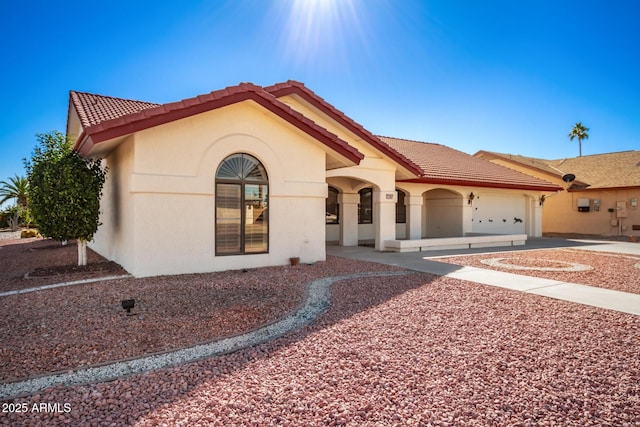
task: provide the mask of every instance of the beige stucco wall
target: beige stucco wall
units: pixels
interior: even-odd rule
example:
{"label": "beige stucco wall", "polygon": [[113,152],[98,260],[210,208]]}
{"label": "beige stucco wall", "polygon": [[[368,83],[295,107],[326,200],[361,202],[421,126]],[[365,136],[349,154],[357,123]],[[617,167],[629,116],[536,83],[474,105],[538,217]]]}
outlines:
{"label": "beige stucco wall", "polygon": [[[416,230],[413,238],[446,237],[475,234],[526,234],[531,237],[538,237],[542,235],[542,211],[537,202],[541,192],[506,189],[410,183],[398,183],[398,187],[405,191],[410,196],[405,198],[415,207],[408,207],[408,229],[412,228],[409,210],[413,209],[415,218],[420,211],[420,233]],[[468,196],[472,191],[475,197],[471,204],[468,203]],[[515,222],[514,218],[522,219],[522,222]]]}
{"label": "beige stucco wall", "polygon": [[[640,226],[640,189],[612,190],[597,190],[574,192],[563,192],[545,201],[544,208],[544,232],[555,233],[565,233],[592,234],[606,236],[640,236],[640,230],[633,230],[633,225]],[[578,212],[578,199],[589,199],[590,212]],[[618,202],[623,203],[626,211],[626,217],[618,217]],[[635,197],[637,207],[632,206],[632,201]],[[596,201],[600,201],[598,211]],[[610,208],[614,212],[609,212]]]}
{"label": "beige stucco wall", "polygon": [[102,196],[100,222],[101,222],[93,241],[88,244],[91,248],[105,257],[116,262],[121,265],[128,271],[135,271],[135,255],[136,246],[135,231],[136,227],[135,218],[135,207],[133,194],[129,191],[133,174],[134,144],[134,137],[129,137],[104,159],[104,163],[108,170]]}
{"label": "beige stucco wall", "polygon": [[[545,193],[547,197],[543,207],[543,233],[564,233],[587,234],[610,236],[622,235],[629,236],[640,236],[640,230],[633,230],[633,225],[640,225],[640,188],[629,188],[625,189],[603,189],[597,190],[549,192]],[[531,168],[496,158],[490,161],[548,181],[563,187],[567,186],[560,178]],[[581,197],[590,199],[590,212],[578,212],[578,201]],[[617,219],[617,202],[623,202],[626,208],[627,218]],[[600,211],[595,210],[594,201],[600,200]],[[635,197],[638,206],[632,207],[632,201]],[[607,211],[614,208],[614,212]]]}
{"label": "beige stucco wall", "polygon": [[[118,212],[109,203],[103,203],[103,223],[93,245],[98,252],[108,255],[137,276],[202,272],[287,264],[292,256],[300,257],[302,263],[325,260],[325,228],[324,207],[327,191],[325,176],[325,146],[251,101],[247,101],[138,132],[106,159],[115,165],[121,190]],[[262,162],[269,176],[269,252],[265,254],[230,256],[215,256],[214,192],[216,167],[228,156],[240,152],[251,154]],[[103,197],[113,199],[115,183],[112,179]],[[116,214],[121,218],[117,227]]]}

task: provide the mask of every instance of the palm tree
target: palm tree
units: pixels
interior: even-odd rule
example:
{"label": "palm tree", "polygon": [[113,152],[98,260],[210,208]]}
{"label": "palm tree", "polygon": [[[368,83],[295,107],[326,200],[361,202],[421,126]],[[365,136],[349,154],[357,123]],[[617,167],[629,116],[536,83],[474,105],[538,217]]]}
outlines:
{"label": "palm tree", "polygon": [[588,139],[589,135],[588,134],[589,128],[584,127],[581,122],[577,122],[572,129],[568,136],[572,142],[574,138],[577,138],[579,142],[579,155],[582,156],[582,148],[581,144],[583,139]]}
{"label": "palm tree", "polygon": [[8,200],[12,199],[16,199],[16,204],[22,208],[27,208],[28,181],[26,177],[17,176],[11,178],[7,181],[0,181],[0,205],[1,205]]}

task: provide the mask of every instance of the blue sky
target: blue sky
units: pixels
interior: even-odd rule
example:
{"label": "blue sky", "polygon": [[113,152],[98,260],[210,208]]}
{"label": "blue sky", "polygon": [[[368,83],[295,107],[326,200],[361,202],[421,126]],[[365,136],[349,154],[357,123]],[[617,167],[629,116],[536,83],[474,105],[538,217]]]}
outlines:
{"label": "blue sky", "polygon": [[312,90],[375,134],[441,143],[472,154],[481,149],[547,158],[577,157],[579,144],[566,136],[578,120],[590,129],[590,138],[583,142],[583,155],[640,148],[640,1],[533,1],[489,0],[483,1],[421,0],[237,0],[160,2],[134,1],[38,1],[1,3],[0,8],[0,82],[3,100],[0,104],[0,181],[24,172],[22,158],[29,157],[36,143],[35,134],[65,129],[69,89],[161,103],[183,99],[246,81],[265,86],[290,79],[300,80]]}

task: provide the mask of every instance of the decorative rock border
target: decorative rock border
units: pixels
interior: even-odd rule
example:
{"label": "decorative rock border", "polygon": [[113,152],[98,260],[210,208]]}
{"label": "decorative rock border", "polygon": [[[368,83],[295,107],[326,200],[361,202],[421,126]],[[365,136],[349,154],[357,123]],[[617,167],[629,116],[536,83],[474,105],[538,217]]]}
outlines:
{"label": "decorative rock border", "polygon": [[492,258],[488,259],[480,260],[480,262],[488,266],[508,269],[513,270],[545,271],[568,272],[576,272],[593,270],[592,266],[576,263],[554,260],[532,259],[534,261],[551,262],[559,264],[565,264],[569,267],[546,267],[524,266],[502,262],[503,260],[507,260],[511,258]]}
{"label": "decorative rock border", "polygon": [[127,274],[125,275],[105,276],[99,277],[66,282],[50,285],[45,285],[37,287],[28,288],[9,291],[4,292],[0,292],[0,297],[3,297],[12,295],[21,294],[56,288],[96,282],[113,280],[130,278],[134,276]]}
{"label": "decorative rock border", "polygon": [[54,386],[71,386],[90,383],[110,381],[121,377],[199,360],[204,358],[222,355],[257,345],[282,336],[312,321],[325,311],[330,305],[330,286],[338,281],[368,277],[383,277],[420,274],[414,271],[392,271],[390,272],[381,272],[361,273],[318,279],[307,284],[307,294],[302,306],[298,310],[281,320],[241,335],[226,338],[209,343],[156,354],[61,372],[31,378],[17,382],[0,384],[0,400],[30,395]]}

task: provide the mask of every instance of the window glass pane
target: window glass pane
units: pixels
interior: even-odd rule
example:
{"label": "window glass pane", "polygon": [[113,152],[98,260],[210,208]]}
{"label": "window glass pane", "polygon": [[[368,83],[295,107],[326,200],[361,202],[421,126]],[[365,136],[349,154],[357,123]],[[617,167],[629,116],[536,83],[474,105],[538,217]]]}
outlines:
{"label": "window glass pane", "polygon": [[245,217],[244,221],[245,233],[245,252],[266,252],[268,249],[268,193],[268,189],[267,185],[255,184],[245,184],[244,201],[244,209]]}
{"label": "window glass pane", "polygon": [[396,217],[396,223],[406,223],[406,212],[405,197],[405,193],[397,189]]}
{"label": "window glass pane", "polygon": [[368,188],[359,191],[360,197],[360,203],[358,207],[358,222],[361,224],[369,224],[373,223],[372,218],[373,211],[372,206],[372,189]]}
{"label": "window glass pane", "polygon": [[219,167],[216,174],[216,178],[223,179],[242,180],[242,165],[243,161],[242,154],[235,154],[225,159]]}
{"label": "window glass pane", "polygon": [[267,181],[267,176],[266,171],[260,162],[252,156],[245,154],[234,154],[225,159],[219,167],[215,177],[219,179],[234,180]]}
{"label": "window glass pane", "polygon": [[326,224],[339,224],[339,214],[338,195],[338,191],[332,187],[328,187],[328,196],[326,200]]}
{"label": "window glass pane", "polygon": [[220,183],[216,185],[216,249],[217,253],[239,253],[241,250],[241,184],[222,184]]}
{"label": "window glass pane", "polygon": [[267,181],[267,175],[265,170],[263,166],[255,159],[251,157],[252,161],[246,161],[244,165],[245,168],[244,173],[244,179],[251,181]]}

